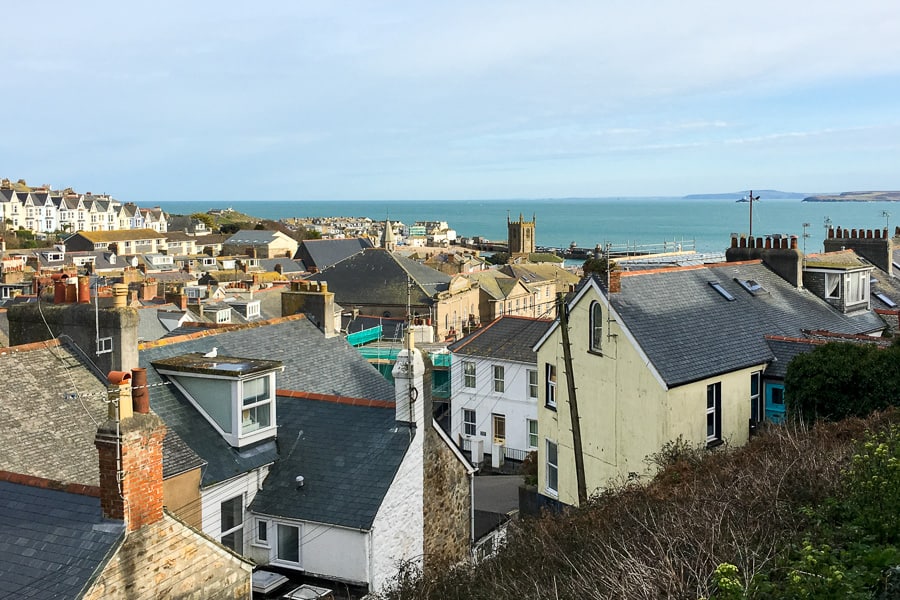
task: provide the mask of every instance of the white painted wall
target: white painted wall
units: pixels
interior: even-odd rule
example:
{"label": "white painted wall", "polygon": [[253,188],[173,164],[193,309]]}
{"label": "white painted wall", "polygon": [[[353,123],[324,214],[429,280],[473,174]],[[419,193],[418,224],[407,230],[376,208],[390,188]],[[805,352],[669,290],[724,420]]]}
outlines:
{"label": "white painted wall", "polygon": [[221,502],[243,493],[244,500],[244,541],[245,551],[249,546],[251,537],[254,533],[252,520],[249,513],[246,509],[253,500],[258,490],[268,473],[268,465],[222,483],[201,489],[202,519],[202,531],[217,540],[221,538]]}
{"label": "white painted wall", "polygon": [[[506,419],[506,447],[526,451],[531,450],[528,444],[527,419],[537,420],[537,398],[529,398],[527,370],[537,370],[537,365],[485,358],[454,354],[451,363],[451,438],[457,440],[464,436],[463,419],[463,409],[476,410],[476,439],[484,440],[485,451],[489,452],[493,442],[492,414],[503,414]],[[464,387],[463,361],[476,362],[476,388]],[[503,393],[494,392],[493,365],[504,366],[505,382]]]}
{"label": "white painted wall", "polygon": [[[424,551],[423,480],[423,430],[417,429],[409,447],[373,523],[371,545],[369,552],[372,590],[378,591],[396,574],[399,562],[412,560],[420,565]],[[398,423],[399,428],[406,426]]]}

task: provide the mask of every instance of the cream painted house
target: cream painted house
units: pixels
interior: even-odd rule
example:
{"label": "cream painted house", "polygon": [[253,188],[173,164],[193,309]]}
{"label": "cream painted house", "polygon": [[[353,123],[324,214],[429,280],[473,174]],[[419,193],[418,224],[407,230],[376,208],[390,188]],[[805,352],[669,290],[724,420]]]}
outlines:
{"label": "cream painted house", "polygon": [[[653,474],[647,457],[679,438],[696,447],[713,448],[722,444],[741,445],[748,441],[751,429],[763,417],[762,392],[767,367],[776,360],[766,334],[802,338],[809,327],[838,333],[878,335],[885,323],[870,309],[847,315],[835,310],[822,299],[798,289],[757,260],[651,271],[614,272],[608,286],[592,278],[584,280],[568,303],[570,343],[588,495],[617,482]],[[561,331],[557,320],[536,345],[539,381],[539,494],[565,504],[578,505],[573,439]]]}

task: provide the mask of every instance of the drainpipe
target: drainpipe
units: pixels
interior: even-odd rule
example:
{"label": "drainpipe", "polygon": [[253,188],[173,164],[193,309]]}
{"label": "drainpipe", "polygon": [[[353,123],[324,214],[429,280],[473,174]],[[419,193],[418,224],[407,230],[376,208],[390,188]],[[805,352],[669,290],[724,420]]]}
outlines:
{"label": "drainpipe", "polygon": [[474,482],[474,471],[468,473],[470,492],[470,555],[473,561],[475,556],[475,505]]}

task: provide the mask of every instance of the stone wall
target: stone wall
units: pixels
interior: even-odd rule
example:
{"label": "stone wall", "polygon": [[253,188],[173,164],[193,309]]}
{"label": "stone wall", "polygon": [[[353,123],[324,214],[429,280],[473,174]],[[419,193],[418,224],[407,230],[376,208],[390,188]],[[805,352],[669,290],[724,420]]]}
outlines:
{"label": "stone wall", "polygon": [[448,566],[465,561],[469,558],[471,517],[470,506],[470,480],[465,468],[456,455],[433,428],[429,427],[424,442],[424,496],[423,501],[424,523],[424,562],[423,569],[427,575],[430,570],[440,571]]}
{"label": "stone wall", "polygon": [[84,597],[89,600],[99,600],[105,598],[128,598],[132,600],[154,600],[161,597],[173,600],[199,599],[251,599],[251,564],[168,515],[164,515],[163,519],[129,534],[122,545]]}

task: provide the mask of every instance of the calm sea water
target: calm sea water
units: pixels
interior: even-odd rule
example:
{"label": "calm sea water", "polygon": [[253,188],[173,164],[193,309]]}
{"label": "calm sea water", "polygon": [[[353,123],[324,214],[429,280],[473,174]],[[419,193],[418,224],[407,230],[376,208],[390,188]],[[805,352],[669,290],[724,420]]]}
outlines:
{"label": "calm sea water", "polygon": [[[682,198],[643,197],[635,198],[415,201],[258,201],[222,202],[211,201],[161,202],[162,209],[175,214],[205,212],[213,208],[228,208],[260,218],[277,219],[292,217],[337,216],[369,217],[376,220],[390,219],[410,225],[419,220],[445,221],[462,236],[480,236],[494,240],[505,240],[507,214],[515,221],[521,212],[527,221],[536,216],[536,240],[538,245],[564,248],[574,241],[579,247],[593,247],[598,244],[638,245],[693,241],[697,250],[703,252],[723,251],[730,243],[731,232],[746,233],[750,230],[749,203],[738,203],[731,199],[686,200]],[[888,222],[891,232],[900,219],[900,207],[888,202],[862,203],[847,202],[824,203],[763,199],[753,204],[753,236],[763,236],[772,232],[801,236],[801,249],[805,240],[807,252],[821,251],[827,218],[836,227],[872,229],[885,227]],[[803,239],[805,222],[808,237]]]}

